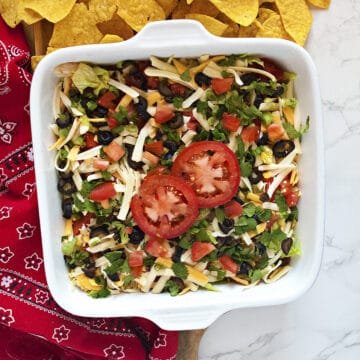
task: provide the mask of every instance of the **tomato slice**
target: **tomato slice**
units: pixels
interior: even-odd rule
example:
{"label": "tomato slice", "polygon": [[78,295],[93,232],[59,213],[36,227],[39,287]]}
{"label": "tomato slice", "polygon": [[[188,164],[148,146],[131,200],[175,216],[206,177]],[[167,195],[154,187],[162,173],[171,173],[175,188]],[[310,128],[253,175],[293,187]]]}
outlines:
{"label": "tomato slice", "polygon": [[143,264],[144,251],[140,250],[136,251],[134,251],[129,253],[128,258],[128,264],[131,268],[136,267],[144,265]]}
{"label": "tomato slice", "polygon": [[153,175],[145,178],[139,190],[139,194],[133,197],[131,203],[131,211],[137,225],[146,233],[152,236],[164,238],[168,239],[176,237],[184,233],[194,222],[198,216],[198,208],[196,196],[190,186],[181,178],[169,175]]}
{"label": "tomato slice", "polygon": [[116,193],[113,182],[105,182],[103,183],[98,185],[91,191],[89,195],[89,199],[95,201],[102,201],[110,198],[115,195],[116,195]]}
{"label": "tomato slice", "polygon": [[219,260],[220,262],[224,268],[225,269],[235,274],[239,271],[239,266],[231,257],[227,255],[224,255],[219,258]]}
{"label": "tomato slice", "polygon": [[222,124],[225,129],[229,131],[234,132],[238,129],[241,123],[241,120],[235,115],[224,112],[222,118]]}
{"label": "tomato slice", "polygon": [[214,250],[215,250],[215,246],[212,244],[207,242],[203,242],[197,241],[193,243],[191,249],[191,253],[192,261],[196,262],[203,258],[203,257],[207,255]]}
{"label": "tomato slice", "polygon": [[279,186],[279,188],[283,194],[288,207],[292,207],[296,206],[300,197],[300,193],[299,190],[294,190],[293,186],[290,183],[288,179],[285,179]]}
{"label": "tomato slice", "polygon": [[109,167],[109,163],[110,164],[108,160],[100,159],[94,159],[93,162],[93,167],[96,169],[101,170],[105,170]]}
{"label": "tomato slice", "polygon": [[231,200],[238,190],[240,179],[240,168],[236,156],[225,144],[214,141],[200,141],[192,144],[180,152],[174,162],[172,169],[172,175],[182,177],[193,188],[198,200],[198,204],[200,208],[208,208],[221,205]]}
{"label": "tomato slice", "polygon": [[211,86],[215,93],[218,95],[222,94],[230,90],[232,85],[234,81],[234,78],[213,78],[211,81]]}
{"label": "tomato slice", "polygon": [[172,104],[158,104],[156,110],[154,117],[156,122],[161,124],[164,123],[165,123],[174,117],[175,113],[174,112],[174,108]]}
{"label": "tomato slice", "polygon": [[172,92],[175,96],[179,96],[182,97],[184,96],[187,89],[185,86],[177,83],[173,83],[169,85]]}
{"label": "tomato slice", "polygon": [[251,143],[256,141],[259,139],[259,135],[260,131],[259,127],[253,124],[248,126],[247,126],[242,129],[240,136],[242,139],[243,140],[249,143]]}
{"label": "tomato slice", "polygon": [[226,216],[231,218],[239,216],[243,213],[243,208],[241,204],[235,200],[231,200],[231,201],[225,204],[224,207],[224,211]]}
{"label": "tomato slice", "polygon": [[171,256],[170,251],[170,246],[167,240],[165,239],[158,238],[154,237],[156,238],[151,238],[146,244],[144,248],[145,252],[146,252],[152,256],[169,258]]}

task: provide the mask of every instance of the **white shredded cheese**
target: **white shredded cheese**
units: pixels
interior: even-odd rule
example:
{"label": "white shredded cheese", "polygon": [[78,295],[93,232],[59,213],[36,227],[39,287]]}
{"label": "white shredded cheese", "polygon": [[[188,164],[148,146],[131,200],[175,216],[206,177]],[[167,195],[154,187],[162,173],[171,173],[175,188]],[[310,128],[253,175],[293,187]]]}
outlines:
{"label": "white shredded cheese", "polygon": [[82,187],[83,181],[81,177],[81,176],[78,171],[74,171],[73,174],[72,178],[76,187],[78,191],[81,191]]}
{"label": "white shredded cheese", "polygon": [[262,206],[265,210],[266,209],[274,211],[278,211],[279,209],[277,204],[272,202],[263,202]]}
{"label": "white shredded cheese", "polygon": [[101,172],[97,172],[93,174],[90,174],[89,177],[88,175],[86,179],[89,183],[90,182],[94,180],[102,179],[103,178],[103,174],[102,176]]}
{"label": "white shredded cheese", "polygon": [[158,69],[170,72],[177,74],[178,73],[176,67],[168,63],[157,58],[153,56],[150,57],[151,65],[154,67]]}
{"label": "white shredded cheese", "polygon": [[191,142],[193,137],[197,134],[196,132],[192,130],[188,130],[182,137],[181,139],[185,145],[189,145]]}
{"label": "white shredded cheese", "polygon": [[247,246],[251,245],[252,243],[252,242],[251,238],[247,232],[245,232],[245,233],[241,235],[242,240],[244,241]]}
{"label": "white shredded cheese", "polygon": [[235,82],[240,86],[244,85],[243,84],[243,82],[240,78],[240,77],[237,72],[233,69],[229,68],[227,71],[233,74],[235,79]]}
{"label": "white shredded cheese", "polygon": [[185,86],[189,88],[193,89],[197,88],[190,82],[185,81],[180,78],[180,75],[169,71],[160,70],[152,67],[147,67],[144,72],[146,76],[151,76],[162,77],[167,78]]}
{"label": "white shredded cheese", "polygon": [[92,158],[97,157],[100,155],[100,150],[102,147],[102,145],[98,145],[98,146],[92,148],[86,151],[80,153],[76,156],[76,160],[84,160]]}
{"label": "white shredded cheese", "polygon": [[133,151],[132,155],[131,160],[138,162],[141,161],[143,153],[143,148],[146,138],[149,134],[152,128],[152,125],[153,121],[151,118],[140,131],[135,145]]}
{"label": "white shredded cheese", "polygon": [[266,171],[286,169],[292,169],[296,168],[296,166],[292,164],[286,164],[278,163],[276,164],[261,165],[257,168],[261,171]]}
{"label": "white shredded cheese", "polygon": [[244,67],[238,66],[231,66],[233,67],[229,67],[229,69],[233,69],[244,73],[248,73],[251,72],[261,74],[269,78],[273,81],[277,81],[276,77],[272,74],[264,70],[259,69],[255,68]]}
{"label": "white shredded cheese", "polygon": [[202,114],[203,113],[198,112],[196,108],[194,108],[192,112],[194,117],[205,130],[208,131],[211,129],[207,119],[206,120]]}
{"label": "white shredded cheese", "polygon": [[196,101],[202,97],[205,91],[200,87],[197,90],[186,99],[184,100],[182,104],[182,108],[186,109],[187,108],[188,108]]}
{"label": "white shredded cheese", "polygon": [[120,90],[134,99],[139,97],[140,96],[139,92],[130,87],[123,83],[119,81],[113,80],[115,79],[111,79],[107,82],[111,85],[115,87]]}

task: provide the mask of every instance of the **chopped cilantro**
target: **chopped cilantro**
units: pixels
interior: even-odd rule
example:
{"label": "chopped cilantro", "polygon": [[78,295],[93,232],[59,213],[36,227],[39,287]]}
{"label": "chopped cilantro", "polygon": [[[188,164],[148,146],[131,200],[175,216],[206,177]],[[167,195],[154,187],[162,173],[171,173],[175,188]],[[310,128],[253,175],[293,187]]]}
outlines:
{"label": "chopped cilantro", "polygon": [[249,277],[251,281],[251,282],[255,282],[259,280],[263,277],[263,274],[261,270],[257,269],[254,269],[249,271]]}
{"label": "chopped cilantro", "polygon": [[288,215],[288,208],[285,197],[281,191],[279,190],[277,190],[275,194],[275,201],[279,208],[280,215],[283,217]]}
{"label": "chopped cilantro", "polygon": [[109,290],[110,289],[108,289],[104,287],[105,288],[103,288],[99,290],[93,290],[88,293],[89,296],[96,299],[99,298],[103,298],[107,297],[111,294]]}
{"label": "chopped cilantro", "polygon": [[251,175],[252,171],[252,164],[248,162],[244,161],[240,163],[240,169],[242,178],[243,177],[249,177]]}
{"label": "chopped cilantro", "polygon": [[188,270],[184,264],[180,263],[173,263],[172,268],[173,271],[175,275],[176,276],[182,279],[187,279],[187,278],[189,274]]}
{"label": "chopped cilantro", "polygon": [[186,69],[181,75],[180,73],[180,78],[184,81],[190,81],[191,79],[191,75],[189,69]]}
{"label": "chopped cilantro", "polygon": [[175,296],[179,294],[180,290],[178,284],[174,281],[170,279],[170,280],[167,281],[164,289],[167,291],[172,295],[170,296]]}
{"label": "chopped cilantro", "polygon": [[178,96],[175,96],[173,99],[173,103],[174,107],[178,109],[182,107],[182,105],[183,101],[184,101],[182,97]]}

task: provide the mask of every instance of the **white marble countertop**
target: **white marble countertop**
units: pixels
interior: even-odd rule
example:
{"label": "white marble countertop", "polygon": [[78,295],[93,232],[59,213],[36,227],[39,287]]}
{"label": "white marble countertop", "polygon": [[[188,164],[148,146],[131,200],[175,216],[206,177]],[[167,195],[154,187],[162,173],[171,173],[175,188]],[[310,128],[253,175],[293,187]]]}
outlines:
{"label": "white marble countertop", "polygon": [[360,360],[360,237],[359,233],[360,197],[360,153],[357,149],[360,143],[360,0],[333,0],[329,10],[312,10],[314,19],[311,33],[305,47],[313,58],[318,70],[323,103],[326,181],[326,216],[323,260],[320,273],[313,287],[299,299],[292,303],[285,305],[232,311],[222,316],[207,329],[201,341],[199,355],[200,360],[338,360]]}

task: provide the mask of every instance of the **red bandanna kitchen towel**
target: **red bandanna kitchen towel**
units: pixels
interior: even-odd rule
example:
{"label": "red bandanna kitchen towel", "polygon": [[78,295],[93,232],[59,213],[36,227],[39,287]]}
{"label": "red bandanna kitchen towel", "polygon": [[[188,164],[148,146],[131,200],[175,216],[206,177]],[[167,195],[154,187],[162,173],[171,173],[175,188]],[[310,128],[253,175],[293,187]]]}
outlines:
{"label": "red bandanna kitchen towel", "polygon": [[[162,330],[150,321],[139,318],[86,318],[73,316],[60,308],[52,298],[45,281],[37,206],[29,116],[29,95],[31,76],[27,69],[30,53],[21,29],[9,29],[0,18],[0,231],[0,359],[13,358],[30,360],[53,359],[155,359],[175,359],[177,347],[177,333]],[[33,337],[28,334],[34,334],[43,338]],[[54,355],[39,355],[47,352]]]}

